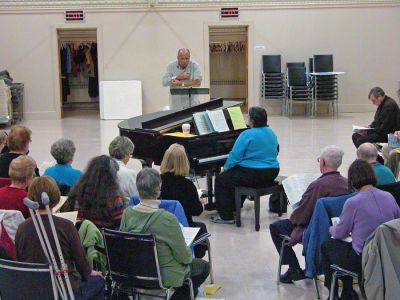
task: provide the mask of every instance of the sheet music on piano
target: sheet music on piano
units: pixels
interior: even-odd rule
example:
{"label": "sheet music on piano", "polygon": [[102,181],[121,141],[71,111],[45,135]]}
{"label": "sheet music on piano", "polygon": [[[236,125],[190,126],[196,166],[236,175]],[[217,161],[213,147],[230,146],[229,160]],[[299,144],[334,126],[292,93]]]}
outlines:
{"label": "sheet music on piano", "polygon": [[199,113],[194,113],[193,116],[194,123],[199,135],[209,134],[210,133],[214,131],[214,128],[213,128],[210,120],[206,112],[197,112]]}
{"label": "sheet music on piano", "polygon": [[223,132],[228,131],[230,130],[226,121],[225,116],[222,109],[218,109],[220,110],[207,111],[207,113],[211,121],[213,127],[215,131],[219,132]]}

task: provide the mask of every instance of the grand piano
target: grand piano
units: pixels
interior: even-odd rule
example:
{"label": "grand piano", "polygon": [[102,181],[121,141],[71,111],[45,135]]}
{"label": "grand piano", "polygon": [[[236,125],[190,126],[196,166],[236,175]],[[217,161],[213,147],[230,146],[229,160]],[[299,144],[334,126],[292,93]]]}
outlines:
{"label": "grand piano", "polygon": [[122,121],[118,125],[121,136],[125,136],[131,139],[135,146],[133,157],[142,160],[149,166],[153,164],[160,165],[165,152],[171,144],[178,143],[184,146],[186,150],[190,164],[191,173],[197,176],[207,176],[208,200],[208,209],[212,204],[212,176],[219,172],[235,142],[240,133],[246,129],[236,130],[232,130],[225,132],[215,132],[205,135],[190,137],[182,137],[167,135],[164,134],[175,132],[181,132],[181,125],[185,123],[191,124],[191,133],[195,133],[195,128],[192,117],[192,113],[231,107],[243,104],[237,101],[226,101],[220,98],[205,103],[181,110],[162,111],[148,114]]}

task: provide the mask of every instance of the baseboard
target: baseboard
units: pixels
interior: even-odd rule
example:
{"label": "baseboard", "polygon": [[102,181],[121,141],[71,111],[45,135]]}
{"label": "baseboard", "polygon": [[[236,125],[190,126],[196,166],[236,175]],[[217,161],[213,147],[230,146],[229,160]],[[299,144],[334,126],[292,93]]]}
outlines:
{"label": "baseboard", "polygon": [[24,116],[23,114],[24,119],[29,120],[55,120],[60,119],[60,115],[55,111],[42,111],[38,112],[24,112]]}

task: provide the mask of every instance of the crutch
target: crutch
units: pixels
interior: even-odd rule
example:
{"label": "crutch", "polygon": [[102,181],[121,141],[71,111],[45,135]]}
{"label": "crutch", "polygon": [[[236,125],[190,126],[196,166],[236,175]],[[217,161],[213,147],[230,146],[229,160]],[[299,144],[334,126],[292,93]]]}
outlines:
{"label": "crutch", "polygon": [[[41,196],[41,200],[42,204],[46,207],[46,211],[48,215],[49,219],[50,226],[52,231],[57,250],[60,260],[61,270],[59,268],[52,249],[47,233],[43,224],[41,216],[38,210],[40,206],[38,202],[35,202],[27,198],[24,199],[24,204],[28,207],[44,253],[48,261],[52,264],[55,271],[55,275],[57,279],[57,287],[62,299],[67,300],[75,300],[68,274],[68,269],[65,263],[54,224],[51,212],[49,208],[49,199],[47,193],[43,192]],[[67,286],[67,292],[66,290],[63,279],[63,275]],[[56,295],[56,299],[58,299],[58,295]]]}

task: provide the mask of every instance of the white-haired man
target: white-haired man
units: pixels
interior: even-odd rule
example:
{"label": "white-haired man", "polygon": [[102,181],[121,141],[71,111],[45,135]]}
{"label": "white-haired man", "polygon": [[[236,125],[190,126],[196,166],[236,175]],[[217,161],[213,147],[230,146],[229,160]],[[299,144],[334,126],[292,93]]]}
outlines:
{"label": "white-haired man", "polygon": [[349,192],[347,179],[340,174],[338,170],[342,162],[342,158],[344,153],[342,149],[335,145],[325,146],[318,159],[320,171],[322,175],[310,184],[302,196],[298,206],[292,213],[289,219],[280,220],[275,222],[270,225],[270,231],[272,239],[279,253],[282,242],[281,234],[291,236],[290,246],[285,247],[282,260],[282,265],[289,265],[288,271],[282,275],[280,281],[283,283],[292,283],[305,278],[304,273],[300,266],[292,246],[302,241],[302,236],[310,221],[318,198],[324,197],[341,195]]}
{"label": "white-haired man", "polygon": [[378,152],[375,146],[371,143],[363,143],[358,147],[357,152],[357,158],[361,159],[369,163],[373,169],[377,179],[377,186],[381,185],[390,184],[396,182],[395,176],[391,170],[387,167],[377,162]]}
{"label": "white-haired man", "polygon": [[[166,71],[162,79],[163,86],[172,88],[183,87],[197,87],[201,85],[202,79],[202,74],[199,65],[195,62],[190,60],[190,53],[189,49],[182,48],[178,50],[177,56],[177,60],[169,63],[166,68]],[[187,108],[187,107],[200,104],[197,94],[191,97],[191,103],[189,103],[189,99],[188,95],[170,95],[170,109],[178,109]]]}

